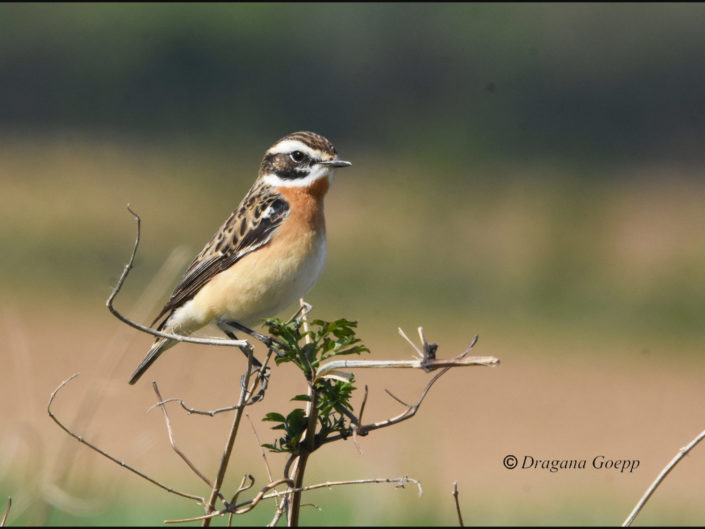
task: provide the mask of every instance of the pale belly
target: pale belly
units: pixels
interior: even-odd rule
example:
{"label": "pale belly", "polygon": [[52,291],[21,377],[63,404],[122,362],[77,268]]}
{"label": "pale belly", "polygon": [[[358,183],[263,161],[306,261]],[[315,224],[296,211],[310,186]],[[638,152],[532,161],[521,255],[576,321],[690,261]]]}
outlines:
{"label": "pale belly", "polygon": [[324,233],[297,238],[292,244],[274,246],[267,245],[244,257],[229,269],[220,273],[201,289],[195,297],[174,313],[167,326],[178,332],[189,333],[216,319],[232,320],[250,327],[260,324],[263,318],[273,317],[310,291],[317,281],[324,267],[326,256],[326,242]]}

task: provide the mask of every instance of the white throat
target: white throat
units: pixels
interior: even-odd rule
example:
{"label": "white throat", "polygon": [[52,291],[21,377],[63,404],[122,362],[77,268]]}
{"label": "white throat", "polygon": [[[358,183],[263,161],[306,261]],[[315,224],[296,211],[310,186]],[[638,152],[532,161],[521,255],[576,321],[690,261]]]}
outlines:
{"label": "white throat", "polygon": [[315,165],[311,168],[311,172],[306,176],[301,178],[287,179],[279,177],[276,173],[270,173],[263,176],[263,181],[267,184],[276,187],[308,187],[318,180],[329,175],[332,180],[333,172],[327,167],[319,165]]}

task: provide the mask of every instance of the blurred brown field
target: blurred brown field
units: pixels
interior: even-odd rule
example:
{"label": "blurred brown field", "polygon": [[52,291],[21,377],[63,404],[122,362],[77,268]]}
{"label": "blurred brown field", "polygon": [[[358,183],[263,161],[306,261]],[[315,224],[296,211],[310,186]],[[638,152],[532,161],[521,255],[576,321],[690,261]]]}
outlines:
{"label": "blurred brown field", "polygon": [[[572,168],[558,162],[434,165],[338,145],[339,151],[355,165],[337,176],[327,199],[328,261],[323,277],[309,297],[316,318],[354,318],[373,358],[408,358],[413,351],[396,333],[399,326],[411,337],[420,324],[443,356],[456,355],[479,333],[476,354],[499,356],[500,367],[453,370],[436,384],[415,419],[360,440],[361,455],[351,441],[331,445],[314,456],[306,482],[408,475],[423,482],[424,495],[382,484],[311,492],[310,500],[324,509],[304,511],[304,524],[456,523],[450,489],[457,480],[466,524],[620,524],[662,467],[705,426],[702,346],[705,335],[705,182],[701,165],[647,162],[596,169]],[[129,255],[136,229],[127,202],[142,216],[143,239],[136,265],[116,303],[120,310],[145,323],[151,319],[190,260],[250,187],[261,155],[260,151],[221,151],[200,145],[144,144],[66,134],[38,139],[7,138],[0,144],[0,240],[2,244],[2,365],[0,441],[0,493],[14,497],[13,519],[41,525],[63,512],[75,524],[109,510],[107,496],[118,505],[141,505],[127,522],[160,523],[165,518],[200,514],[196,506],[165,494],[73,441],[50,420],[45,409],[50,393],[72,373],[81,372],[57,397],[55,412],[71,426],[112,454],[169,483],[203,494],[207,492],[170,449],[161,412],[144,412],[157,401],[148,380],[157,379],[164,397],[181,397],[191,406],[207,410],[234,402],[244,361],[239,351],[183,344],[169,351],[135,388],[126,381],[151,341],[110,316],[104,304]],[[640,523],[698,524],[705,516],[702,493],[705,449],[699,448],[670,475],[638,519]],[[214,474],[231,417],[186,416],[175,404],[170,410],[178,444],[208,476]],[[415,399],[429,378],[425,373],[393,371],[356,373],[358,389],[369,384],[368,421],[398,413],[401,406],[384,393],[385,387],[407,402]],[[545,459],[638,459],[641,465],[632,473],[591,469],[578,470],[504,469],[502,459],[509,454]],[[275,368],[266,401],[251,408],[250,419],[263,443],[275,435],[261,419],[266,412],[290,410],[289,397],[305,389],[292,369]],[[228,483],[234,487],[247,471],[263,486],[267,475],[249,422],[243,425]],[[269,455],[276,477],[283,458]],[[577,178],[580,171],[600,171],[591,178]]]}

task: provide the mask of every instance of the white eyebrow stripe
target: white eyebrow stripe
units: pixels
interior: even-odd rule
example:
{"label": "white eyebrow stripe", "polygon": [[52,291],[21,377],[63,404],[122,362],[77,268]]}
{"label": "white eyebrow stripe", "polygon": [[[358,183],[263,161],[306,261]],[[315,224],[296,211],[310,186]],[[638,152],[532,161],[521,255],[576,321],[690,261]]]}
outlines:
{"label": "white eyebrow stripe", "polygon": [[297,140],[286,140],[279,143],[268,150],[268,154],[273,154],[290,153],[299,150],[307,154],[311,157],[319,159],[321,158],[322,154],[319,150],[312,149],[301,141]]}

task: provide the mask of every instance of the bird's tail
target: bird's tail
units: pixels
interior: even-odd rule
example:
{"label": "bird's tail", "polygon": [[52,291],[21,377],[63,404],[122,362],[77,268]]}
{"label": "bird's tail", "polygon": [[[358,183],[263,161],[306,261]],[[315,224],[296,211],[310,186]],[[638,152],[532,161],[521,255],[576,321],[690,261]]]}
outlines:
{"label": "bird's tail", "polygon": [[157,359],[163,352],[177,343],[175,340],[172,340],[163,338],[155,342],[150,349],[144,359],[139,365],[132,375],[129,381],[129,384],[135,384],[144,373]]}

